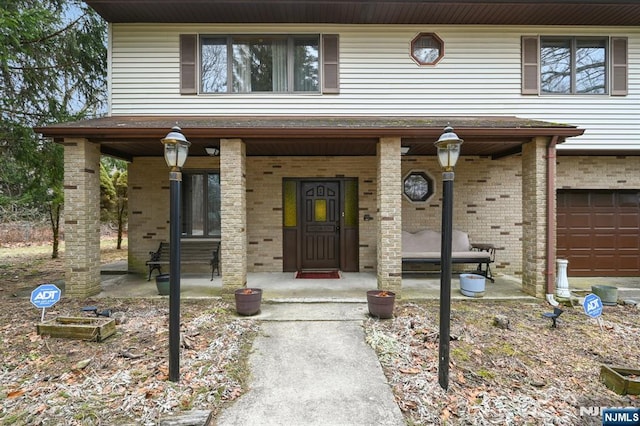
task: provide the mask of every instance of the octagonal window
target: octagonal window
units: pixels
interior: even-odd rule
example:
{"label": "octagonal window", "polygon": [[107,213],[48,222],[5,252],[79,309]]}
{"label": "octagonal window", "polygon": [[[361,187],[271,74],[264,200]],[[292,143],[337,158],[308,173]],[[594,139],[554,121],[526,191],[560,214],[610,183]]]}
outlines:
{"label": "octagonal window", "polygon": [[425,172],[411,172],[404,178],[403,185],[403,190],[404,194],[410,201],[417,202],[423,202],[429,199],[433,195],[434,191],[433,192],[434,185],[433,180]]}
{"label": "octagonal window", "polygon": [[436,34],[430,33],[420,33],[411,41],[411,56],[419,65],[433,65],[440,61],[444,54],[444,43]]}

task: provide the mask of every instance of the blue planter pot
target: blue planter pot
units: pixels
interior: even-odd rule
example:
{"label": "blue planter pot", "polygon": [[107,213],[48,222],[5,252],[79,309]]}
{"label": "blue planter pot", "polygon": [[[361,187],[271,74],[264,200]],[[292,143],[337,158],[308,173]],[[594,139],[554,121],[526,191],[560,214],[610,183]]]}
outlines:
{"label": "blue planter pot", "polygon": [[477,298],[483,297],[485,293],[485,287],[486,279],[484,276],[475,274],[460,274],[460,290],[462,294],[468,297],[472,297]]}

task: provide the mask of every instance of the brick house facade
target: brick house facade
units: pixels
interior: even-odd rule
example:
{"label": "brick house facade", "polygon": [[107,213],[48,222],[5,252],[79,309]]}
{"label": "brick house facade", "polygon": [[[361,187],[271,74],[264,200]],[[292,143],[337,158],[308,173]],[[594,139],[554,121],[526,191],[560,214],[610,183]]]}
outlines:
{"label": "brick house facade", "polygon": [[[468,233],[472,242],[491,242],[498,248],[494,271],[522,277],[523,291],[541,298],[553,288],[556,244],[556,190],[640,190],[640,178],[635,170],[640,148],[637,138],[640,128],[631,113],[610,119],[589,111],[621,111],[636,103],[640,90],[639,70],[625,67],[626,85],[622,92],[611,74],[613,89],[601,96],[546,96],[527,87],[524,47],[533,34],[596,37],[624,40],[629,58],[639,58],[640,32],[626,21],[640,15],[640,7],[621,0],[596,11],[589,3],[565,5],[577,22],[555,22],[557,14],[547,2],[528,1],[501,15],[504,22],[493,22],[500,5],[454,5],[462,17],[473,11],[482,22],[465,22],[436,13],[441,2],[424,2],[416,7],[427,16],[407,23],[395,13],[408,6],[384,1],[387,13],[373,14],[368,22],[352,22],[348,11],[335,10],[318,23],[296,8],[324,6],[322,1],[302,1],[296,6],[275,1],[273,13],[246,15],[246,24],[229,22],[228,7],[212,0],[205,16],[193,4],[182,5],[181,22],[164,31],[171,1],[154,7],[153,13],[137,0],[124,7],[110,1],[87,2],[110,22],[110,112],[108,117],[35,129],[65,145],[65,223],[68,294],[81,297],[99,293],[99,155],[111,155],[129,160],[129,270],[143,274],[149,251],[169,237],[169,180],[160,140],[176,122],[192,144],[184,172],[209,171],[219,175],[222,283],[227,292],[246,285],[248,272],[280,272],[301,261],[287,248],[291,241],[286,224],[287,181],[299,186],[306,182],[331,183],[341,188],[341,204],[348,188],[355,188],[356,212],[349,237],[344,230],[344,208],[338,252],[352,257],[338,266],[377,274],[378,287],[402,292],[401,230],[440,229],[442,180],[433,145],[448,123],[465,140],[456,170],[453,226]],[[320,78],[326,83],[335,64],[335,85],[312,94],[205,94],[195,84],[193,92],[185,93],[185,69],[198,68],[198,43],[201,50],[215,34],[281,34],[320,33]],[[425,200],[412,201],[402,194],[404,178],[414,171],[430,178],[433,194]],[[443,44],[434,63],[422,66],[412,55],[413,41],[426,33]],[[533,5],[540,14],[529,23],[517,9]],[[286,8],[301,21],[281,23],[276,10]],[[185,60],[184,41],[195,40],[193,64]],[[468,44],[475,41],[492,48],[479,57]],[[206,146],[219,147],[220,156],[207,156]],[[336,41],[334,52],[322,47]],[[408,155],[401,155],[401,147],[410,147]],[[617,124],[623,131],[611,132]]]}

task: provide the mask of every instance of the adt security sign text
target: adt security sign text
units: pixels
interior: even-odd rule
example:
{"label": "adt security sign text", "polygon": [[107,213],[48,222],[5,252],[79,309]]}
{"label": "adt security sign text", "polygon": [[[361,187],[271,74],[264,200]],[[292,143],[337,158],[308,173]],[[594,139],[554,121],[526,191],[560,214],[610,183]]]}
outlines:
{"label": "adt security sign text", "polygon": [[61,295],[61,291],[58,287],[53,284],[43,284],[38,287],[32,291],[30,300],[32,304],[39,308],[48,308],[52,306],[60,300]]}
{"label": "adt security sign text", "polygon": [[583,303],[583,307],[586,314],[594,319],[602,315],[603,305],[601,299],[597,295],[593,294],[588,294],[585,298]]}

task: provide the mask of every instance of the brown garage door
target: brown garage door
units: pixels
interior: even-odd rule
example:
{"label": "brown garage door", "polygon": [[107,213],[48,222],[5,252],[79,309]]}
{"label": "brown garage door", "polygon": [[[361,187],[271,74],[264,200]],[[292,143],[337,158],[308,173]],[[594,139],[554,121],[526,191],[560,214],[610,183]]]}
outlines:
{"label": "brown garage door", "polygon": [[557,256],[568,260],[569,276],[640,276],[640,191],[580,190],[560,190],[557,199]]}

